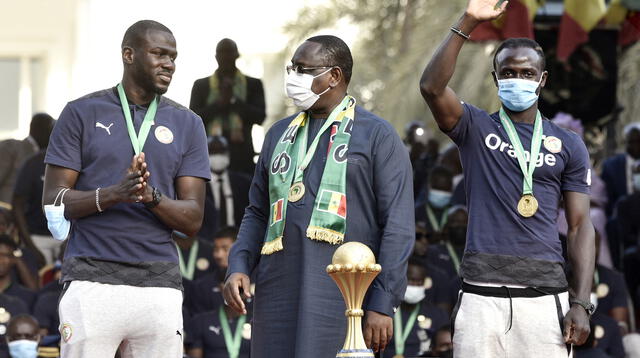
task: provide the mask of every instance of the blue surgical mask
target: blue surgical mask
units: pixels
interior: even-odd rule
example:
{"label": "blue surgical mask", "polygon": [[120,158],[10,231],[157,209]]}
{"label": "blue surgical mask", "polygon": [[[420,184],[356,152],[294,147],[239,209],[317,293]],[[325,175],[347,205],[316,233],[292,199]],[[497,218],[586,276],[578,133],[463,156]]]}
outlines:
{"label": "blue surgical mask", "polygon": [[37,358],[38,350],[37,351],[38,343],[39,342],[35,341],[22,339],[23,340],[18,340],[12,341],[8,343],[9,353],[12,358]]}
{"label": "blue surgical mask", "polygon": [[429,189],[428,198],[429,203],[434,207],[440,209],[445,207],[449,204],[451,199],[452,193],[446,191],[434,189]]}
{"label": "blue surgical mask", "polygon": [[635,173],[637,174],[633,174],[633,183],[635,190],[635,191],[640,192],[640,173]]}
{"label": "blue surgical mask", "polygon": [[[64,241],[70,233],[71,222],[64,217],[64,213],[65,207],[63,201],[64,196],[69,189],[66,188],[59,191],[53,203],[54,204],[44,205],[44,211],[47,221],[47,226],[53,237],[55,239],[59,241]],[[56,206],[56,202],[60,196],[60,204]]]}
{"label": "blue surgical mask", "polygon": [[536,92],[542,80],[542,76],[539,82],[522,79],[507,79],[497,80],[498,84],[498,96],[505,107],[514,112],[521,112],[531,107],[538,99],[538,95]]}

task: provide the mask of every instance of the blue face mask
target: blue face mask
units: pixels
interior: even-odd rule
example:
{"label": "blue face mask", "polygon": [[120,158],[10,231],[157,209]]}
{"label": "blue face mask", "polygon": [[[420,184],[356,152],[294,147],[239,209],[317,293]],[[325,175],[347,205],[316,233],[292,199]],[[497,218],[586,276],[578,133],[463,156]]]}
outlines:
{"label": "blue face mask", "polygon": [[434,207],[439,209],[443,208],[449,204],[451,199],[452,193],[450,192],[434,189],[429,189],[428,198],[429,203]]}
{"label": "blue face mask", "polygon": [[497,80],[498,84],[498,96],[505,107],[514,112],[521,112],[531,107],[538,99],[538,95],[536,92],[542,80],[542,76],[539,82],[522,79],[509,79]]}
{"label": "blue face mask", "polygon": [[[64,241],[70,232],[71,222],[64,217],[64,211],[65,209],[63,201],[64,196],[69,189],[64,189],[60,190],[55,199],[53,204],[45,205],[44,207],[44,211],[47,221],[47,226],[53,237],[55,239],[59,241]],[[59,196],[60,198],[60,205],[56,205]]]}
{"label": "blue face mask", "polygon": [[640,192],[640,173],[635,173],[637,174],[633,174],[633,183],[634,187],[637,192]]}
{"label": "blue face mask", "polygon": [[12,358],[37,358],[38,350],[37,352],[38,343],[37,341],[27,340],[21,339],[23,340],[16,340],[8,343],[9,353]]}

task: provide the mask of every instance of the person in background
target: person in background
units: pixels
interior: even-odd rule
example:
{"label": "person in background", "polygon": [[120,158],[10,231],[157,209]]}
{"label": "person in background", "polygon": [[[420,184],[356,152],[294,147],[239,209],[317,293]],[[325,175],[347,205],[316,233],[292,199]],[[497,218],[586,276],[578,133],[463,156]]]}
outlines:
{"label": "person in background", "polygon": [[251,300],[248,301],[247,315],[240,315],[224,304],[222,293],[222,286],[228,265],[228,257],[230,249],[236,239],[238,231],[236,227],[228,227],[222,229],[215,234],[212,255],[218,269],[216,272],[203,277],[194,283],[187,299],[193,317],[186,327],[186,335],[185,344],[188,355],[192,358],[219,358],[236,357],[240,358],[249,357],[251,330]]}
{"label": "person in background", "polygon": [[38,358],[38,347],[41,337],[38,331],[39,324],[35,318],[29,315],[21,314],[13,317],[9,322],[5,339],[6,337],[10,358]]}
{"label": "person in background", "polygon": [[452,329],[451,325],[446,324],[436,331],[435,337],[432,343],[431,353],[433,357],[449,358],[453,357]]}
{"label": "person in background", "polygon": [[15,185],[15,181],[19,170],[22,165],[24,160],[39,151],[47,147],[49,139],[55,120],[49,115],[45,113],[36,113],[32,118],[30,125],[29,136],[22,140],[9,139],[0,141],[0,153],[2,153],[2,160],[0,160],[0,200],[7,203],[11,202]]}
{"label": "person in background", "polygon": [[222,286],[228,266],[228,255],[231,248],[236,239],[238,233],[238,229],[234,227],[224,227],[213,235],[213,248],[208,253],[215,264],[216,270],[205,275],[191,284],[190,289],[185,292],[185,304],[192,315],[217,309],[223,303],[222,290]]}
{"label": "person in background", "polygon": [[447,209],[446,214],[448,219],[441,232],[432,237],[428,253],[428,261],[445,272],[449,279],[459,278],[460,264],[465,247],[468,221],[468,212],[466,207],[461,205],[456,205]]}
{"label": "person in background", "polygon": [[253,124],[260,125],[266,116],[264,92],[262,82],[258,79],[247,76],[236,67],[236,61],[240,56],[236,44],[233,40],[225,38],[217,44],[215,57],[218,65],[217,70],[210,76],[196,80],[193,84],[189,108],[202,118],[208,136],[221,135],[228,139],[229,143],[230,169],[252,175],[255,167],[254,160],[255,152],[253,147],[252,128]]}
{"label": "person in background", "polygon": [[411,258],[408,265],[407,274],[408,284],[403,301],[394,314],[394,334],[390,343],[384,351],[382,356],[386,358],[401,356],[411,357],[428,353],[437,330],[448,322],[448,315],[443,311],[425,299],[425,281],[427,277],[427,271],[419,260]]}
{"label": "person in background", "polygon": [[[183,280],[183,284],[189,285],[194,281],[216,270],[215,264],[211,262],[211,258],[210,254],[213,248],[210,241],[196,236],[189,237],[182,233],[177,231],[173,231],[171,236],[178,251],[179,266]],[[185,280],[190,282],[186,284]]]}
{"label": "person in background", "polygon": [[42,255],[44,260],[41,264],[52,264],[58,255],[62,242],[57,240],[54,240],[47,226],[47,222],[42,209],[42,202],[43,184],[45,168],[44,160],[46,153],[46,148],[42,148],[39,152],[26,159],[18,173],[13,196],[12,203],[20,240],[27,246],[37,248],[36,254]]}
{"label": "person in background", "polygon": [[574,354],[574,358],[613,358],[603,350],[597,346],[596,333],[596,327],[594,323],[590,321],[590,333],[587,338],[583,344],[575,347]]}
{"label": "person in background", "polygon": [[431,171],[428,177],[427,185],[419,197],[416,201],[416,208],[415,217],[416,223],[425,227],[427,231],[427,237],[431,242],[435,242],[436,236],[441,233],[448,221],[448,211],[450,204],[453,189],[452,174],[448,169],[442,166],[435,166]]}
{"label": "person in background", "polygon": [[[12,270],[11,275],[13,281],[18,282],[28,288],[33,290],[37,290],[39,286],[38,281],[38,274],[40,266],[38,258],[37,249],[33,246],[26,246],[27,243],[18,239],[17,226],[15,224],[12,210],[7,207],[0,206],[0,235],[6,235],[10,240],[14,242],[17,248],[14,252],[14,256],[26,265],[28,270],[21,270],[23,265],[17,264]],[[20,245],[16,244],[16,242],[20,242]]]}
{"label": "person in background", "polygon": [[405,126],[405,137],[404,142],[409,152],[409,155],[413,170],[414,188],[414,196],[418,196],[423,189],[429,173],[437,161],[439,153],[439,144],[435,139],[431,138],[427,129],[422,121],[414,120]]}
{"label": "person in background", "polygon": [[633,192],[634,190],[634,182],[632,173],[633,167],[640,164],[640,122],[634,122],[629,124],[624,128],[623,132],[625,147],[625,153],[617,154],[605,160],[603,164],[601,176],[606,184],[608,195],[607,215],[612,215],[614,207],[620,198]]}
{"label": "person in background", "polygon": [[[29,315],[29,309],[26,304],[20,299],[16,297],[1,293],[0,294],[0,357],[9,357],[9,351],[7,343],[6,336],[11,318],[20,315]],[[38,331],[36,323],[35,333],[36,331],[36,335]]]}
{"label": "person in background", "polygon": [[31,273],[21,257],[15,256],[19,253],[16,243],[8,235],[0,235],[0,293],[16,297],[23,301],[27,306],[30,311],[38,295],[35,292],[14,281],[11,274],[14,266],[20,277],[30,277]]}
{"label": "person in background", "polygon": [[230,164],[229,144],[226,138],[221,136],[213,136],[208,138],[209,159],[212,179],[206,188],[205,205],[203,223],[198,236],[209,239],[220,229],[231,226],[239,226],[248,203],[248,195],[251,183],[251,177],[243,172],[234,171],[229,168]]}

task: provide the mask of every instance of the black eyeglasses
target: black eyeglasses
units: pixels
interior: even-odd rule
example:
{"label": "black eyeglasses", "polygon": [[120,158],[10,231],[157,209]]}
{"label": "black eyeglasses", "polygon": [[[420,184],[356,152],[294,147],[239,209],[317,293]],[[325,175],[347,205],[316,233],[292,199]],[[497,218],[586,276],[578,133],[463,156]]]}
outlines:
{"label": "black eyeglasses", "polygon": [[287,67],[286,65],[286,70],[287,74],[290,74],[292,70],[293,71],[299,74],[307,74],[314,70],[330,68],[334,67],[336,66],[324,66],[308,67],[304,67],[300,65],[288,65]]}

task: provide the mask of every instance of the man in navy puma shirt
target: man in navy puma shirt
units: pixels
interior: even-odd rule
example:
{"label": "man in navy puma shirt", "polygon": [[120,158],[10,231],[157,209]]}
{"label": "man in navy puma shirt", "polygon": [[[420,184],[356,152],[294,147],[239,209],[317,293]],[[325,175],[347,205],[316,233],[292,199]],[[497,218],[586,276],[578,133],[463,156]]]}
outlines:
{"label": "man in navy puma shirt", "polygon": [[[123,357],[182,357],[182,287],[177,252],[171,238],[173,229],[193,237],[199,230],[203,215],[205,183],[210,178],[206,139],[202,121],[190,110],[162,96],[167,90],[175,70],[176,42],[170,30],[158,22],[143,19],[126,30],[122,44],[123,79],[116,87],[96,92],[71,102],[65,108],[52,135],[45,160],[46,165],[43,202],[50,205],[61,191],[69,189],[60,200],[64,205],[64,219],[72,221],[60,279],[66,284],[59,304],[62,357],[113,357],[118,349]],[[47,212],[48,225],[54,237],[65,239],[67,231],[64,225],[56,225],[55,213]]]}

